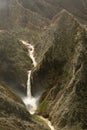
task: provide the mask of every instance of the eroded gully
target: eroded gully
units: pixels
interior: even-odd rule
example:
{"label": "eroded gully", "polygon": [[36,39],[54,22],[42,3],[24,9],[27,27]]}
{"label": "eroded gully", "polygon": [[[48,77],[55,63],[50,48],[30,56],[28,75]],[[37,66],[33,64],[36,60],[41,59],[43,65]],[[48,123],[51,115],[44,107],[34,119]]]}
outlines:
{"label": "eroded gully", "polygon": [[[35,114],[35,112],[37,109],[38,103],[40,96],[38,95],[37,97],[33,97],[31,93],[31,79],[30,81],[31,77],[31,74],[32,70],[28,70],[28,74],[27,87],[27,96],[26,97],[22,97],[22,99],[27,108],[30,113],[31,114]],[[34,67],[38,66],[37,65],[37,63],[35,59],[34,52],[34,46],[26,42],[27,41],[20,40],[22,44],[23,44],[27,47],[29,55],[29,56],[31,59]],[[38,117],[42,120],[48,125],[51,130],[55,130],[51,123],[48,119],[38,115]]]}

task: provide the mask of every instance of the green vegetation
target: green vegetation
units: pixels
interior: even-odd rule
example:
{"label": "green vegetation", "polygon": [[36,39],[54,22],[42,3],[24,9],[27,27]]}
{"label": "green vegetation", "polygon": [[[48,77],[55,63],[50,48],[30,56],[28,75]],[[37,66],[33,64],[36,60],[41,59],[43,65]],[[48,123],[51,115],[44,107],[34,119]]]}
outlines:
{"label": "green vegetation", "polygon": [[42,115],[43,115],[47,116],[46,112],[46,108],[48,104],[49,100],[48,102],[45,98],[40,104],[38,107],[37,111]]}
{"label": "green vegetation", "polygon": [[39,123],[48,127],[48,130],[50,130],[49,126],[47,125],[45,121],[38,116],[38,115],[35,114],[31,117]]}
{"label": "green vegetation", "polygon": [[[43,86],[46,90],[42,96],[38,108],[37,112],[45,117],[49,117],[53,123],[55,127],[55,129],[63,129],[69,125],[71,130],[73,125],[74,127],[74,124],[78,125],[80,122],[82,126],[81,130],[84,126],[86,129],[86,120],[85,112],[86,114],[85,105],[87,104],[86,99],[87,95],[86,88],[87,66],[87,60],[86,62],[87,56],[87,49],[86,44],[87,38],[85,32],[84,34],[84,29],[75,18],[66,11],[63,11],[59,16],[52,27],[50,27],[50,28],[42,38],[41,41],[44,45],[37,45],[40,46],[36,48],[41,48],[41,52],[36,52],[42,57],[42,61],[40,58],[40,63],[35,73],[37,73],[38,77],[40,77],[43,82],[44,85]],[[51,89],[48,91],[47,87]],[[45,39],[46,40],[48,41],[46,43]],[[80,128],[78,127],[77,127],[78,130]],[[42,50],[43,48],[44,46],[44,50]],[[75,128],[76,129],[76,125]]]}
{"label": "green vegetation", "polygon": [[41,119],[40,118],[38,115],[34,114],[33,116],[32,114],[32,118],[36,120],[36,121],[40,123],[44,123],[45,122]]}

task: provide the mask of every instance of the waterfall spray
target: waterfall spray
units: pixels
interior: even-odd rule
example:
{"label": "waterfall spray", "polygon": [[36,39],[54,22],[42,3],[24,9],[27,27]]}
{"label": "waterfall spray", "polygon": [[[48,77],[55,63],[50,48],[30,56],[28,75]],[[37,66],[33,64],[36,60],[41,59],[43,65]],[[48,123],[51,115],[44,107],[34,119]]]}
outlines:
{"label": "waterfall spray", "polygon": [[[28,73],[27,87],[27,97],[24,97],[23,100],[27,107],[29,112],[32,114],[34,114],[37,108],[37,105],[39,97],[33,97],[31,93],[31,82],[30,77],[31,79],[31,74],[32,70],[29,70]],[[22,40],[21,39],[22,44],[24,44],[28,49],[29,56],[32,60],[34,68],[35,66],[36,68],[37,62],[35,60],[34,53],[34,49],[33,45],[30,44]]]}
{"label": "waterfall spray", "polygon": [[[24,97],[23,100],[25,104],[27,107],[28,111],[32,114],[34,114],[37,108],[38,102],[39,97],[33,97],[31,93],[31,82],[30,77],[31,79],[31,74],[32,70],[29,70],[28,73],[27,88],[27,97]],[[34,47],[30,44],[22,40],[21,39],[22,44],[24,44],[28,49],[29,56],[32,60],[34,67],[38,66],[37,65],[37,62],[35,61],[34,52]],[[38,117],[44,121],[49,127],[51,130],[55,130],[50,121],[49,120],[44,118],[45,117],[39,116]]]}

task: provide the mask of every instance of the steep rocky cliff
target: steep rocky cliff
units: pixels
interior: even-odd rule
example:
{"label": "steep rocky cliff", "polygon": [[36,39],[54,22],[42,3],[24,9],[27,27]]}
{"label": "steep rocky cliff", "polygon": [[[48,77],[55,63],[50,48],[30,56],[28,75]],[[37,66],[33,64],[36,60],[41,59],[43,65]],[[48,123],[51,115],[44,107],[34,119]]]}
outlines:
{"label": "steep rocky cliff", "polygon": [[[0,0],[0,130],[14,130],[12,129],[21,130],[49,130],[49,127],[39,118],[35,115],[31,116],[27,110],[25,106],[17,94],[17,93],[22,96],[26,95],[27,73],[28,70],[32,69],[31,82],[32,95],[37,96],[38,94],[42,94],[38,108],[36,113],[43,116],[51,121],[55,129],[56,130],[87,130],[87,83],[86,79],[87,75],[87,29],[87,4],[86,0]],[[27,48],[21,44],[20,40],[24,40],[29,42],[30,44],[34,44],[35,49],[35,53],[34,55],[37,62],[37,67],[33,68],[31,59],[29,57]]]}
{"label": "steep rocky cliff", "polygon": [[26,48],[24,47],[26,46],[21,45],[21,44],[18,39],[11,34],[7,32],[3,31],[1,32],[0,33],[0,79],[4,81],[11,86],[16,89],[20,90],[20,92],[26,92],[26,88],[27,76],[27,71],[30,67],[31,69],[31,64],[32,62],[28,55],[28,52]]}
{"label": "steep rocky cliff", "polygon": [[[53,124],[56,130],[63,129],[67,129],[65,130],[72,129],[85,129],[87,128],[86,124],[87,120],[87,107],[86,109],[87,103],[87,98],[86,77],[87,73],[86,70],[87,62],[86,64],[87,52],[87,44],[86,46],[87,39],[86,32],[84,28],[71,14],[64,10],[58,15],[58,19],[51,26],[43,37],[42,36],[41,42],[42,44],[43,39],[45,39],[43,44],[42,46],[38,45],[37,46],[37,50],[38,48],[42,51],[36,52],[36,54],[41,56],[39,61],[38,57],[37,60],[39,64],[35,71],[33,72],[32,77],[33,75],[32,85],[32,89],[33,93],[37,92],[38,84],[38,80],[35,79],[39,79],[39,84],[40,88],[45,89],[45,91],[42,96],[38,110],[39,114],[41,114],[46,117],[49,117]],[[44,50],[41,50],[43,46]],[[42,56],[42,61],[41,59]]]}
{"label": "steep rocky cliff", "polygon": [[[42,30],[46,29],[49,24],[50,24],[52,20],[54,21],[57,17],[58,13],[63,9],[65,9],[71,13],[77,18],[78,18],[81,23],[86,24],[87,24],[87,4],[86,0],[65,0],[38,0],[40,1],[34,0],[0,0],[0,29],[8,30],[17,34],[16,36],[20,36],[29,38],[34,37],[34,35],[38,36],[37,33],[39,33],[40,34]],[[31,35],[30,37],[28,36]]]}
{"label": "steep rocky cliff", "polygon": [[87,17],[87,1],[85,0],[76,0],[78,1],[74,0],[45,0],[41,1],[43,0],[37,0],[39,1],[35,0],[30,1],[32,0],[19,0],[19,1],[23,6],[25,8],[29,9],[34,12],[36,12],[42,16],[46,18],[52,19],[53,17],[63,9],[65,9],[71,13],[75,15],[75,17],[76,17],[82,22],[86,24],[87,19],[86,15]]}
{"label": "steep rocky cliff", "polygon": [[36,118],[32,118],[28,111],[26,109],[23,103],[19,97],[13,92],[9,88],[4,82],[0,81],[0,129],[3,130],[14,130],[12,129],[21,130],[27,129],[30,130],[41,130],[41,129],[45,130],[49,130],[48,126],[45,125],[43,121],[40,121],[37,117],[37,120],[34,119]]}
{"label": "steep rocky cliff", "polygon": [[46,22],[44,21],[48,21],[47,20],[38,14],[33,12],[32,11],[28,9],[28,10],[23,7],[18,1],[19,0],[0,0],[0,20],[1,18],[0,23],[0,29],[6,29],[10,31],[11,30],[13,30],[17,32],[17,31],[21,31],[22,29],[22,28],[27,30],[27,28],[32,29],[32,28],[37,29],[44,26],[45,24],[46,26]]}
{"label": "steep rocky cliff", "polygon": [[[38,130],[42,129],[45,130],[49,130],[49,127],[41,120],[36,116],[31,116],[26,108],[26,107],[21,99],[22,97],[22,96],[26,95],[26,91],[27,75],[27,70],[32,68],[31,62],[32,63],[31,59],[29,58],[27,48],[23,45],[21,43],[18,39],[8,32],[6,31],[1,31],[0,34],[0,129],[3,130],[14,130],[12,129],[21,130],[27,129],[30,130]],[[18,96],[20,95],[21,97]]]}

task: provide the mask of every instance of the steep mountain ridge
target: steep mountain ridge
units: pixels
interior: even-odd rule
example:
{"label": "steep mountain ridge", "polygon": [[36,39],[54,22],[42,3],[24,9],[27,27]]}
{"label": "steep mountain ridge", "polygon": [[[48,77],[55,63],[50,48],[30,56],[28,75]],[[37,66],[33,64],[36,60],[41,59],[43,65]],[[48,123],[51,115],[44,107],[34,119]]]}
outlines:
{"label": "steep mountain ridge", "polygon": [[[87,38],[87,29],[85,29],[87,24],[87,4],[86,0],[13,0],[0,0],[0,103],[0,130],[11,130],[15,129],[20,130],[28,129],[26,130],[49,130],[48,126],[41,120],[35,115],[31,116],[26,109],[23,103],[20,99],[16,94],[17,90],[20,96],[24,96],[26,93],[27,75],[27,71],[32,68],[31,82],[32,92],[33,97],[39,95],[37,94],[42,94],[38,108],[36,113],[41,115],[50,120],[54,126],[55,130],[87,130],[87,94],[87,83],[86,79],[87,75],[87,44],[86,46]],[[31,67],[32,62],[29,57],[27,48],[20,43],[21,39],[34,44],[35,50],[35,58],[38,64],[36,68]],[[17,89],[16,92],[11,88]],[[11,89],[10,91],[9,86]]]}
{"label": "steep mountain ridge", "polygon": [[[61,62],[65,62],[67,60],[69,60],[69,54],[72,55],[69,53],[73,53],[68,51],[72,50],[73,52],[74,48],[73,48],[75,44],[75,42],[73,40],[75,36],[76,32],[76,28],[77,29],[79,25],[77,21],[78,20],[75,20],[73,16],[65,10],[64,10],[60,12],[57,19],[56,20],[48,29],[41,38],[35,47],[36,49],[36,55],[38,64],[37,68],[38,69],[34,71],[40,71],[39,69],[39,68],[42,69],[45,71],[43,73],[41,70],[42,74],[40,75],[40,79],[41,81],[41,77],[45,74],[47,70],[45,70],[44,69],[49,68],[47,69],[51,69],[51,67],[55,65],[55,70],[57,66],[57,65],[56,61],[58,60]],[[50,64],[48,63],[52,61],[53,62],[51,66],[51,62]],[[72,36],[73,34],[73,38],[72,40]],[[74,44],[73,46],[71,45]],[[60,60],[65,60],[63,61]],[[46,68],[44,67],[47,66]],[[63,22],[64,21],[66,22]],[[39,50],[41,51],[38,51]]]}
{"label": "steep mountain ridge", "polygon": [[27,53],[28,53],[26,48],[24,47],[26,46],[22,46],[16,37],[15,37],[11,34],[7,32],[1,32],[0,35],[0,80],[2,80],[6,82],[8,84],[14,88],[18,88],[20,91],[21,92],[26,93],[26,89],[27,75],[27,71],[30,67],[31,69],[31,62],[30,58],[29,58]]}
{"label": "steep mountain ridge", "polygon": [[[51,118],[56,127],[55,127],[56,129],[61,128],[65,130],[66,128],[67,130],[70,129],[87,129],[87,124],[86,126],[87,118],[87,103],[86,99],[87,95],[86,82],[86,77],[87,71],[85,69],[86,65],[85,58],[87,51],[85,49],[84,44],[83,46],[81,42],[79,42],[75,50],[76,50],[73,60],[73,71],[72,76],[70,81],[67,85],[61,96],[57,95],[56,100],[57,101],[54,107],[53,108],[52,113],[50,115]],[[54,122],[56,121],[57,118],[58,120],[58,122]],[[58,110],[57,114],[55,111]],[[55,112],[55,114],[53,113]]]}
{"label": "steep mountain ridge", "polygon": [[[36,12],[42,16],[47,18],[52,19],[52,18],[57,12],[57,7],[50,3],[44,0],[43,1],[41,0],[36,1],[38,0],[31,0],[33,1],[29,0],[19,0],[19,1],[25,8],[29,9],[34,12]],[[54,3],[55,3],[55,2],[54,1]]]}
{"label": "steep mountain ridge", "polygon": [[42,28],[45,24],[46,26],[46,22],[48,22],[48,21],[38,14],[31,11],[29,9],[27,10],[24,8],[23,7],[20,3],[19,5],[19,2],[15,0],[16,1],[8,0],[0,0],[1,3],[3,3],[1,4],[6,3],[3,7],[4,8],[0,8],[0,20],[1,18],[0,23],[0,28],[3,29],[10,29],[8,30],[13,29],[14,31],[14,28],[16,32],[17,31],[19,30],[17,29],[26,28],[33,29],[31,28],[37,29]]}
{"label": "steep mountain ridge", "polygon": [[79,20],[83,21],[87,21],[86,17],[87,15],[87,4],[85,0],[84,1],[80,0],[79,2],[79,0],[75,1],[76,0],[72,1],[74,0],[65,0],[67,1],[63,0],[42,0],[44,1],[38,0],[39,1],[35,0],[30,1],[32,0],[19,0],[19,2],[21,2],[24,7],[31,10],[31,11],[36,12],[42,16],[45,17],[52,19],[55,15],[63,9],[65,9],[76,16]]}
{"label": "steep mountain ridge", "polygon": [[49,127],[41,120],[38,117],[34,116],[33,117],[31,116],[26,108],[26,107],[21,99],[23,97],[25,97],[26,93],[27,74],[28,69],[31,69],[32,67],[30,58],[29,58],[27,49],[22,45],[21,44],[18,39],[8,32],[3,30],[3,31],[0,32],[0,129],[3,130],[14,130],[12,129],[21,130],[27,129],[32,130],[38,130],[42,129],[45,130],[49,130]]}
{"label": "steep mountain ridge", "polygon": [[11,30],[17,33],[18,32],[23,32],[23,29],[27,31],[28,33],[28,30],[37,30],[37,31],[42,29],[49,25],[51,21],[49,20],[56,19],[54,18],[58,16],[57,15],[62,9],[66,9],[68,12],[72,13],[75,17],[79,19],[79,21],[85,24],[86,24],[87,20],[87,2],[84,0],[85,1],[79,0],[81,1],[65,0],[67,1],[61,0],[62,1],[58,0],[42,0],[44,1],[40,0],[39,1],[35,0],[13,0],[15,1],[9,0],[0,0],[0,5],[1,3],[0,10],[0,29],[6,29],[11,31]]}
{"label": "steep mountain ridge", "polygon": [[[48,50],[44,50],[44,59],[42,55],[42,61],[40,61],[40,64],[32,75],[33,79],[32,81],[32,85],[33,93],[37,91],[38,87],[38,79],[40,80],[39,85],[41,89],[42,86],[42,89],[45,88],[45,91],[42,96],[41,102],[38,108],[39,115],[40,114],[41,114],[46,117],[50,117],[51,122],[52,121],[55,128],[57,130],[61,129],[65,130],[71,129],[73,130],[80,129],[82,130],[87,128],[86,125],[87,120],[86,115],[87,110],[86,105],[87,105],[86,98],[87,97],[86,90],[86,77],[87,73],[86,68],[86,56],[87,52],[86,47],[86,42],[87,38],[86,33],[83,27],[71,14],[64,10],[59,14],[58,18],[55,22],[50,28],[46,34],[45,36],[48,38],[51,33],[51,39],[48,39],[49,40],[43,44],[49,45]],[[38,53],[40,54],[42,51]],[[48,44],[51,43],[50,45]]]}

